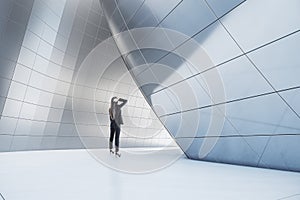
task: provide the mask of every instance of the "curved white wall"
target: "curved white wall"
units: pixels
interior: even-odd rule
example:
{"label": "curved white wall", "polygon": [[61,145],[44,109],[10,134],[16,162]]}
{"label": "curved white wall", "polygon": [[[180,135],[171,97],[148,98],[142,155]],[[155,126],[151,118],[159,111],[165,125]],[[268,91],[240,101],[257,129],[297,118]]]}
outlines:
{"label": "curved white wall", "polygon": [[[299,145],[300,141],[300,118],[299,99],[300,83],[298,78],[300,62],[298,54],[300,43],[300,2],[296,0],[287,1],[279,0],[268,0],[264,1],[254,0],[245,1],[241,0],[220,1],[210,0],[172,0],[168,1],[148,0],[102,0],[105,15],[112,33],[116,34],[122,31],[136,28],[149,27],[168,28],[182,33],[198,42],[200,49],[190,49],[190,55],[184,58],[177,56],[175,50],[184,49],[190,40],[180,41],[163,32],[156,40],[161,41],[169,40],[175,51],[166,52],[156,49],[142,49],[123,55],[127,65],[131,70],[141,65],[147,65],[144,69],[134,74],[136,80],[150,104],[160,102],[164,108],[164,112],[153,108],[163,122],[170,133],[185,152],[189,158],[262,167],[300,171]],[[171,73],[162,74],[158,64],[165,64],[182,76],[170,81]],[[211,62],[205,63],[205,59],[200,59],[198,63],[203,69],[190,65],[186,62],[186,58],[197,57],[202,58],[203,52]],[[211,131],[216,118],[222,118],[224,122],[221,130]],[[138,45],[152,36],[150,32],[143,37],[131,38]],[[215,77],[212,73],[217,73],[222,81],[222,86],[214,86]],[[142,78],[152,79],[154,84],[150,87],[144,87]],[[124,48],[128,38],[118,38],[118,44],[120,48]],[[216,90],[224,91],[224,98],[217,98],[212,95]],[[202,148],[210,149],[209,153],[202,156]],[[196,94],[187,92],[189,87],[193,88]],[[177,106],[176,97],[184,106]],[[223,106],[220,113],[214,111]],[[199,127],[196,131],[191,128],[196,125]],[[191,102],[192,97],[195,101]]]}
{"label": "curved white wall", "polygon": [[[0,151],[83,148],[82,139],[89,142],[93,148],[102,148],[107,146],[109,132],[108,128],[109,124],[107,115],[111,93],[111,84],[99,85],[97,104],[101,109],[95,111],[99,119],[99,124],[92,124],[87,120],[85,124],[87,133],[96,129],[100,132],[100,126],[104,127],[106,137],[95,135],[87,135],[80,138],[76,129],[73,113],[78,111],[72,109],[72,94],[74,79],[82,62],[94,47],[111,35],[99,1],[95,0],[57,0],[53,1],[41,0],[23,0],[19,1],[1,1],[0,6],[0,112]],[[148,124],[147,128],[154,132],[162,130],[162,126],[141,97],[140,93],[131,96],[137,101],[130,100],[126,109],[136,109],[149,111],[135,116],[135,120],[139,120],[134,125],[130,124],[133,114],[125,116],[124,131],[130,131],[135,133],[142,132],[146,127],[139,124],[141,119],[155,121],[155,129],[153,124]],[[121,143],[121,147],[131,146],[162,146],[171,141],[168,135],[162,131],[153,138],[146,141],[142,134],[128,137],[124,134]],[[110,68],[117,73],[124,72],[125,66],[120,62]],[[136,84],[129,82],[126,87],[134,88]],[[104,81],[110,82],[112,77],[107,76]],[[77,98],[86,98],[82,96]]]}

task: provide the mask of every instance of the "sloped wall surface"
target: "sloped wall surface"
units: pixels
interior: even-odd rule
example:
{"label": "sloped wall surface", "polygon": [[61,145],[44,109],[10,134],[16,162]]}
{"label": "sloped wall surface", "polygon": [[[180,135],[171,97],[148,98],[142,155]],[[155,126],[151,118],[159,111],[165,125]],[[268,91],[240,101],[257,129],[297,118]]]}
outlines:
{"label": "sloped wall surface", "polygon": [[[138,47],[150,37],[154,43],[168,43],[173,49],[166,51],[154,48],[139,49],[122,55],[125,61],[146,99],[172,136],[190,159],[195,159],[279,169],[300,171],[300,109],[299,105],[300,97],[300,83],[299,79],[300,65],[299,49],[300,45],[300,2],[296,0],[287,1],[275,0],[251,0],[247,1],[239,0],[220,1],[212,0],[170,0],[166,1],[152,0],[100,0],[103,4],[104,12],[111,30],[120,49],[125,49],[129,39],[133,41]],[[118,37],[118,33],[139,28],[156,27],[156,29],[166,29],[157,37],[153,37],[150,32],[142,37]],[[177,31],[187,37],[174,37],[167,30]],[[194,40],[198,43],[198,47],[185,45]],[[178,55],[177,51],[185,48],[186,52],[185,56]],[[199,59],[196,65],[189,64],[189,59]],[[145,84],[145,79],[151,80],[151,84]]]}

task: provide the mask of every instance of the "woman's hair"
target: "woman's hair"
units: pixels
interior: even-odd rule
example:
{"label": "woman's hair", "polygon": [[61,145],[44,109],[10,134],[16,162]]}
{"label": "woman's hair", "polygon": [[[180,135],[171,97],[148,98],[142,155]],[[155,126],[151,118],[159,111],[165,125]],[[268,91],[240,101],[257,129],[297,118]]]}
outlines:
{"label": "woman's hair", "polygon": [[114,100],[118,97],[112,97],[111,100],[111,108],[112,108],[114,104]]}

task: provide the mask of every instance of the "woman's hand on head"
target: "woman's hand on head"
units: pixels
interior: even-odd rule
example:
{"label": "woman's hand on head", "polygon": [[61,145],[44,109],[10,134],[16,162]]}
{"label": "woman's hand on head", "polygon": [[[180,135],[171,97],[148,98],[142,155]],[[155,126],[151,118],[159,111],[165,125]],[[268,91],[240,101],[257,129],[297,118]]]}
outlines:
{"label": "woman's hand on head", "polygon": [[114,98],[113,102],[118,102],[119,100],[119,98],[115,97],[117,98]]}

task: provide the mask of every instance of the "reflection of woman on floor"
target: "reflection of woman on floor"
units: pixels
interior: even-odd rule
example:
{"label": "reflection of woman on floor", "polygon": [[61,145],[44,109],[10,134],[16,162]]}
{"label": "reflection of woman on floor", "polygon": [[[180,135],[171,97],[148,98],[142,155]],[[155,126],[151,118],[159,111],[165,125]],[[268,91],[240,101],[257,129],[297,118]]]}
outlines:
{"label": "reflection of woman on floor", "polygon": [[121,113],[121,109],[127,102],[127,100],[121,98],[113,97],[111,100],[111,107],[109,108],[110,124],[110,129],[109,148],[112,153],[114,134],[115,136],[115,150],[116,154],[118,153],[119,149],[119,140],[121,128],[121,124],[123,124],[123,121]]}

